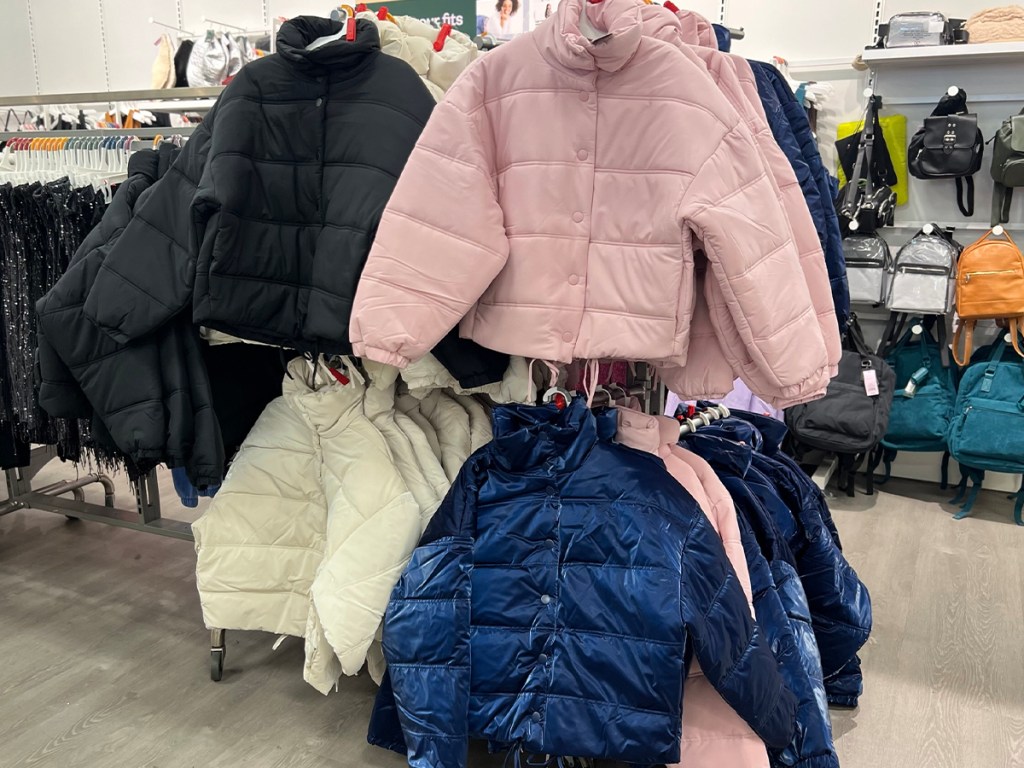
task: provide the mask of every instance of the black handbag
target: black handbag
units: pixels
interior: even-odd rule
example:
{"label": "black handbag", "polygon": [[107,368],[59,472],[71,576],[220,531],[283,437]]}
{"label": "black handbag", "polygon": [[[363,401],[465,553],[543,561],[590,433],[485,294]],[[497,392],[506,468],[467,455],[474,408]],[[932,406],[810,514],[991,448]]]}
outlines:
{"label": "black handbag", "polygon": [[[844,237],[853,232],[860,234],[873,234],[878,228],[893,225],[896,196],[890,185],[896,183],[896,176],[881,131],[878,114],[882,99],[877,96],[871,96],[860,137],[856,157],[851,171],[847,174],[848,182],[839,193],[836,202],[836,209]],[[836,143],[841,156],[850,154],[850,144]]]}
{"label": "black handbag", "polygon": [[968,112],[966,92],[961,88],[955,96],[945,95],[911,139],[908,151],[909,172],[917,178],[924,179],[954,178],[956,183],[958,207],[963,215],[970,217],[974,215],[975,188],[973,176],[981,167],[984,151],[984,140],[978,125],[977,115]]}
{"label": "black handbag", "polygon": [[[835,453],[840,459],[840,487],[853,496],[853,471],[886,435],[895,389],[895,373],[889,365],[867,347],[855,315],[851,317],[837,376],[830,381],[824,398],[785,409],[785,420],[790,432],[792,451],[799,457],[810,449]],[[868,493],[872,492],[870,473],[868,479]]]}

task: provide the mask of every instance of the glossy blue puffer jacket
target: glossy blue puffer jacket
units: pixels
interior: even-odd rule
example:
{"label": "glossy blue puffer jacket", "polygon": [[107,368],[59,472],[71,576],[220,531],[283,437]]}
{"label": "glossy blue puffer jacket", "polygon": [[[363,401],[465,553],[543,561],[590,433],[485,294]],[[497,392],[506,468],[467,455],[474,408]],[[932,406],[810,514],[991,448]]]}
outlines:
{"label": "glossy blue puffer jacket", "polygon": [[771,515],[752,488],[752,481],[764,480],[752,465],[753,452],[750,447],[710,434],[703,428],[684,439],[683,445],[699,454],[709,462],[731,495],[737,510],[743,544],[751,579],[757,623],[768,639],[787,685],[798,697],[797,728],[793,741],[784,750],[769,749],[772,768],[838,768],[839,762],[835,752],[819,654],[806,595],[795,567],[795,559]]}
{"label": "glossy blue puffer jacket", "polygon": [[840,226],[834,207],[834,195],[830,176],[823,163],[806,114],[783,76],[774,66],[762,62],[750,61],[758,91],[773,135],[792,165],[816,227],[824,254],[831,285],[835,310],[841,333],[845,331],[849,318],[850,302]]}
{"label": "glossy blue puffer jacket", "polygon": [[389,678],[380,692],[370,734],[371,743],[398,747],[388,715],[400,717],[409,764],[415,768],[465,768],[470,737],[538,754],[607,758],[640,764],[673,763],[679,758],[682,686],[691,654],[697,658],[706,677],[769,746],[788,745],[795,728],[795,699],[784,683],[766,640],[750,617],[744,594],[710,523],[657,457],[598,439],[597,420],[579,398],[567,408],[507,406],[494,410],[494,441],[471,456],[429,526],[394,591],[385,619],[383,642]]}
{"label": "glossy blue puffer jacket", "polygon": [[781,501],[776,519],[793,553],[808,596],[821,658],[829,702],[836,706],[855,707],[863,686],[857,653],[868,639],[873,624],[869,591],[843,556],[839,537],[823,494],[793,460],[779,449],[787,428],[779,421],[756,414],[734,411],[735,418],[713,424],[709,433],[752,444],[757,449],[752,456],[753,465],[769,480],[768,494]]}

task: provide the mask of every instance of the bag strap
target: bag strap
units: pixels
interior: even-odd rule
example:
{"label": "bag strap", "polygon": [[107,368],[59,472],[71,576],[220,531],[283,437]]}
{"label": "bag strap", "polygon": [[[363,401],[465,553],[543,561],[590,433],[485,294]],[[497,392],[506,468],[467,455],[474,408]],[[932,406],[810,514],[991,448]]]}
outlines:
{"label": "bag strap", "polygon": [[[973,175],[963,177],[959,176],[955,178],[957,197],[957,204],[960,211],[965,217],[973,217],[975,208],[975,185]],[[966,188],[966,200],[964,193],[965,186]]]}
{"label": "bag strap", "polygon": [[902,341],[901,336],[906,314],[895,312],[890,312],[885,329],[880,340],[876,354],[884,359],[897,349]]}
{"label": "bag strap", "polygon": [[[953,357],[958,366],[962,368],[966,366],[970,359],[973,346],[973,338],[976,321],[972,319],[967,321],[962,319],[954,334],[953,347]],[[964,342],[963,348],[961,351],[961,339],[963,336]]]}
{"label": "bag strap", "polygon": [[993,227],[999,224],[1009,222],[1010,210],[1012,202],[1013,188],[1006,186],[997,180],[994,184],[990,222]]}
{"label": "bag strap", "polygon": [[948,369],[950,366],[950,351],[947,336],[946,319],[944,315],[934,316],[936,331],[936,339],[939,347],[940,355],[940,362],[943,368]]}
{"label": "bag strap", "polygon": [[867,345],[857,319],[852,313],[847,330],[847,348],[862,355],[873,355],[872,351]]}
{"label": "bag strap", "polygon": [[1016,353],[1022,358],[1024,358],[1024,351],[1022,351],[1019,340],[1023,330],[1020,317],[1013,317],[1009,319],[1009,331],[1012,337],[1012,345]]}

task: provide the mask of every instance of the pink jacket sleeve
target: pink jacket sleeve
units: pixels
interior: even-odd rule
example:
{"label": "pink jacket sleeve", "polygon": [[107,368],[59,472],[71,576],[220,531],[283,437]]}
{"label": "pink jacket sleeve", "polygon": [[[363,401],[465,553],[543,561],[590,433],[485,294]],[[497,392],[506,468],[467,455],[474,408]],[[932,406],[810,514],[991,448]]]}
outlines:
{"label": "pink jacket sleeve", "polygon": [[[356,292],[352,316],[350,337],[355,355],[402,368],[429,352],[463,317],[505,265],[509,251],[501,208],[498,204],[491,160],[474,119],[453,104],[453,92],[436,107],[409,159],[383,215]],[[473,87],[463,78],[464,88]]]}
{"label": "pink jacket sleeve", "polygon": [[709,264],[707,280],[716,282],[719,298],[710,304],[710,313],[723,350],[735,372],[758,394],[765,393],[771,402],[809,400],[824,393],[831,375],[828,353],[800,261],[799,250],[773,180],[746,124],[740,121],[725,136],[717,149],[705,162],[684,192],[678,213],[691,236],[683,247],[692,253],[695,239],[701,243]]}

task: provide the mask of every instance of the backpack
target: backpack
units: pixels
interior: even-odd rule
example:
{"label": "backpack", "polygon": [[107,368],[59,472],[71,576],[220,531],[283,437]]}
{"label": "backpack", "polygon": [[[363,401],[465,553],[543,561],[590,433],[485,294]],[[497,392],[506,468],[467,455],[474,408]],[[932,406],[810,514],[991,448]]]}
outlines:
{"label": "backpack", "polygon": [[882,354],[895,373],[896,389],[886,434],[872,456],[869,471],[873,472],[884,461],[885,475],[879,482],[890,480],[892,463],[899,451],[943,453],[941,488],[948,487],[948,466],[947,437],[954,410],[956,390],[946,345],[945,317],[917,317],[908,320],[908,316],[894,313],[890,318],[883,341]]}
{"label": "backpack", "polygon": [[843,239],[842,243],[851,302],[878,304],[882,301],[885,295],[888,276],[892,268],[892,256],[887,242],[881,237],[875,234],[852,234]]}
{"label": "backpack", "polygon": [[955,96],[944,95],[929,117],[925,118],[923,126],[911,138],[908,150],[908,167],[913,176],[923,179],[956,178],[957,204],[962,214],[968,217],[973,216],[975,189],[973,175],[980,169],[984,151],[984,140],[978,125],[978,114],[968,113],[967,94],[960,88]]}
{"label": "backpack", "polygon": [[991,174],[994,181],[991,222],[992,226],[1009,221],[1009,211],[1012,201],[1013,187],[1024,186],[1024,110],[1019,114],[1006,119],[993,139],[993,157],[991,167]]}
{"label": "backpack", "polygon": [[896,194],[891,188],[898,180],[881,128],[878,112],[881,107],[881,96],[874,95],[869,98],[863,129],[853,136],[836,143],[837,150],[848,165],[855,141],[856,151],[847,179],[847,183],[835,198],[835,207],[843,236],[856,232],[862,234],[874,234],[878,228],[893,224],[896,201]]}
{"label": "backpack", "polygon": [[[958,520],[969,515],[982,485],[986,470],[1024,475],[1024,361],[1008,353],[1009,346],[1001,339],[993,344],[978,351],[962,378],[948,437],[949,453],[961,464],[961,480],[954,503],[962,503],[961,509],[953,516]],[[1017,525],[1024,525],[1024,484],[1016,495],[1014,514]],[[973,485],[968,493],[967,486],[969,479]]]}
{"label": "backpack", "polygon": [[917,313],[925,315],[944,315],[952,309],[957,260],[962,248],[952,237],[952,230],[941,231],[938,226],[929,224],[904,245],[897,253],[892,265],[885,302],[886,307],[895,313]]}
{"label": "backpack", "polygon": [[[850,496],[854,495],[853,475],[856,467],[866,455],[877,446],[887,431],[895,387],[895,374],[891,367],[867,348],[855,316],[851,316],[838,373],[830,382],[824,397],[816,401],[795,406],[786,410],[785,419],[797,453],[802,453],[807,447],[839,455],[840,485]],[[868,494],[873,492],[872,476],[868,473]]]}
{"label": "backpack", "polygon": [[[980,319],[1006,319],[1017,354],[1024,357],[1019,341],[1020,332],[1024,332],[1024,258],[1007,231],[1000,236],[995,235],[994,230],[990,230],[960,255],[956,285],[956,309],[961,321],[955,332],[953,350],[957,364],[962,367],[970,358],[976,321]],[[966,338],[961,352],[961,335]]]}

